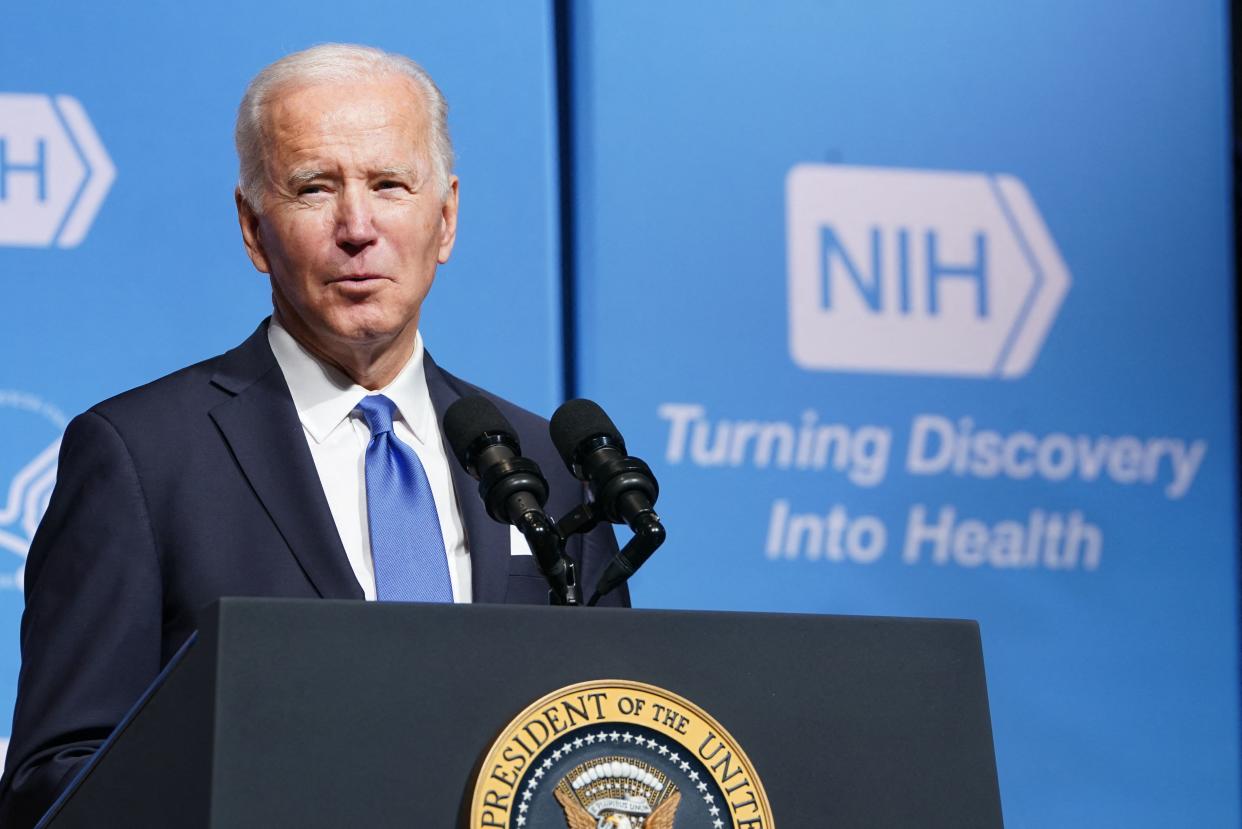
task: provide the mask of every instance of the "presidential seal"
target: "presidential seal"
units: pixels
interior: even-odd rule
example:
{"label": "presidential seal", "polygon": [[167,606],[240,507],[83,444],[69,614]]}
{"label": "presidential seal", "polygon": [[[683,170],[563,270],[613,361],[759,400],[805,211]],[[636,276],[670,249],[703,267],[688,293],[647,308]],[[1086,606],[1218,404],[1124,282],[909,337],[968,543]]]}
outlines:
{"label": "presidential seal", "polygon": [[599,680],[558,689],[530,705],[505,728],[482,762],[471,802],[470,829],[733,829],[773,829],[771,810],[755,769],[740,747],[718,722],[692,702],[652,685],[623,680]]}

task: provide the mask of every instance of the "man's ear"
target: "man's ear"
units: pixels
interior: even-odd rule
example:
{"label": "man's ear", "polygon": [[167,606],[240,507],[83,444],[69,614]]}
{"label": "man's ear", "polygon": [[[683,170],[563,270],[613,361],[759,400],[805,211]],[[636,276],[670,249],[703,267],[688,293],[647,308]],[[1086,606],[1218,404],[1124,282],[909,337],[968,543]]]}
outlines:
{"label": "man's ear", "polygon": [[245,199],[240,188],[235,188],[235,200],[242,237],[249,257],[256,269],[263,273],[270,273],[267,256],[264,252],[259,232],[259,217]]}
{"label": "man's ear", "polygon": [[444,264],[448,261],[455,242],[457,223],[459,199],[459,179],[454,175],[450,177],[449,191],[441,210],[441,231],[437,260],[439,264]]}

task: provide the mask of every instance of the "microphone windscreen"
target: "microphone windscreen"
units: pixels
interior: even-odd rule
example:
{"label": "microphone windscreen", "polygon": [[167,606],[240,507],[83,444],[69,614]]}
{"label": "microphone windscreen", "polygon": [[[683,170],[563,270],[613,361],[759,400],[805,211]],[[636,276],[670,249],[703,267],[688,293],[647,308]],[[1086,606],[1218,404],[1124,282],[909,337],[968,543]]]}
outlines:
{"label": "microphone windscreen", "polygon": [[480,396],[470,396],[461,398],[452,404],[445,413],[443,424],[445,436],[454,454],[463,466],[469,466],[468,455],[470,447],[484,433],[503,433],[509,435],[516,442],[515,432],[511,424],[492,402]]}
{"label": "microphone windscreen", "polygon": [[615,425],[599,405],[589,399],[575,399],[566,402],[554,413],[550,421],[550,436],[557,450],[568,467],[573,466],[575,452],[582,442],[603,434],[623,445],[623,441]]}

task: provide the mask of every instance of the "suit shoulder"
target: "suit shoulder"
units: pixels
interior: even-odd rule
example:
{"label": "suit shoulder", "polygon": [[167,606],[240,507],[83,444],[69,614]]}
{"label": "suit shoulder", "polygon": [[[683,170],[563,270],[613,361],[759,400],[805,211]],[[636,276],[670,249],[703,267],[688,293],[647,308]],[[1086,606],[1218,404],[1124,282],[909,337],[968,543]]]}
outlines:
{"label": "suit shoulder", "polygon": [[278,366],[267,342],[266,319],[247,340],[229,351],[193,364],[101,402],[89,410],[117,424],[142,424],[180,419],[203,412]]}
{"label": "suit shoulder", "polygon": [[146,418],[161,412],[175,413],[186,403],[219,397],[210,393],[210,381],[223,355],[219,355],[178,370],[162,377],[121,393],[98,403],[89,410],[115,423],[128,421],[135,417]]}

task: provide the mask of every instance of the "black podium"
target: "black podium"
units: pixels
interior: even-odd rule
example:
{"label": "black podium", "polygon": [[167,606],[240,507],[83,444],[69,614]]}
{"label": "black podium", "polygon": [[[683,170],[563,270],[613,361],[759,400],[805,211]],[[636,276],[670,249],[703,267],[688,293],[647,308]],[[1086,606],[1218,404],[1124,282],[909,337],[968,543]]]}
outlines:
{"label": "black podium", "polygon": [[784,829],[867,827],[1001,827],[1002,821],[978,628],[973,622],[770,614],[709,613],[530,607],[415,605],[227,598],[212,609],[205,624],[44,821],[50,827],[393,827],[444,829],[466,826],[474,776],[493,741],[518,712],[550,691],[585,680],[622,679],[650,683],[696,702],[736,738],[763,780],[775,825]]}

